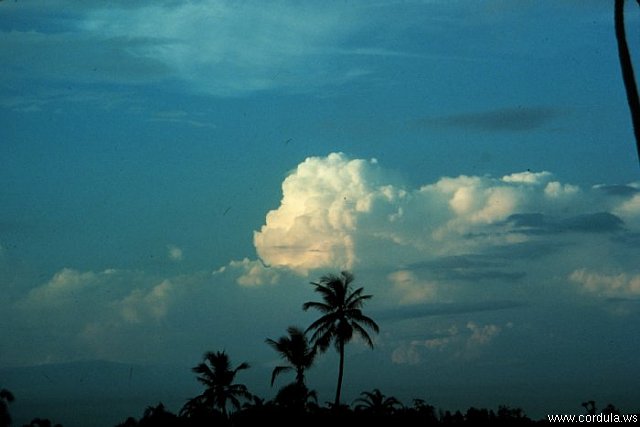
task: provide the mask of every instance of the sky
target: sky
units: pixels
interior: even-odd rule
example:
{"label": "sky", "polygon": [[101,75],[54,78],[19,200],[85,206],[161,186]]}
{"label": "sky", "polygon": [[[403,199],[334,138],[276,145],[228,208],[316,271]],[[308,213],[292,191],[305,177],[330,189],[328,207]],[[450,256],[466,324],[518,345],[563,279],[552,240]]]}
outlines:
{"label": "sky", "polygon": [[[98,1],[0,1],[0,309],[0,368],[97,360],[153,366],[163,364],[194,366],[206,350],[226,350],[234,363],[247,361],[254,367],[241,380],[268,397],[288,379],[268,388],[269,372],[280,360],[264,340],[284,335],[288,325],[308,326],[318,314],[301,310],[303,302],[318,299],[309,282],[347,268],[372,297],[364,309],[381,326],[372,351],[356,340],[347,349],[344,395],[347,402],[375,387],[408,403],[416,397],[443,408],[518,406],[537,417],[551,411],[582,413],[581,402],[613,403],[626,412],[638,411],[640,291],[640,172],[617,54],[611,1],[567,0],[248,2],[208,1],[102,2]],[[320,391],[320,401],[331,400],[338,357],[329,351],[309,373],[309,386]],[[627,1],[627,29],[631,52],[640,52],[640,7]]]}

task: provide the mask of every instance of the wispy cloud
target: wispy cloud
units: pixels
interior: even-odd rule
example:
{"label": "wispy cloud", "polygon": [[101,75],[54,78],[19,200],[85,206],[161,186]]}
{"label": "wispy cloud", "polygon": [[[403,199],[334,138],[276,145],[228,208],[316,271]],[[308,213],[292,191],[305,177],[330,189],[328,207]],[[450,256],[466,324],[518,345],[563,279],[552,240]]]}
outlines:
{"label": "wispy cloud", "polygon": [[569,280],[581,286],[584,291],[592,294],[598,296],[610,298],[617,297],[640,296],[640,274],[629,274],[622,272],[615,274],[610,274],[597,272],[582,268],[574,271],[569,275]]}
{"label": "wispy cloud", "polygon": [[375,313],[377,319],[393,321],[412,319],[435,316],[444,316],[491,311],[504,310],[526,307],[528,304],[522,301],[502,300],[496,300],[494,301],[489,301],[462,303],[429,303],[409,305],[390,309],[382,310]]}
{"label": "wispy cloud", "polygon": [[[216,95],[231,96],[278,88],[291,91],[303,91],[350,80],[354,70],[363,68],[354,62],[348,63],[337,59],[338,52],[344,52],[344,42],[364,25],[362,16],[346,3],[340,5],[279,3],[267,5],[257,2],[202,1],[198,2],[146,6],[135,9],[104,9],[91,12],[81,24],[83,32],[105,40],[126,40],[134,43],[123,49],[133,60],[163,65],[175,78],[188,82],[194,90]],[[362,47],[353,49],[352,55],[393,54],[382,49]]]}
{"label": "wispy cloud", "polygon": [[184,257],[183,250],[179,247],[172,244],[168,244],[170,245],[167,245],[167,253],[168,257],[170,260],[175,262],[182,261]]}
{"label": "wispy cloud", "polygon": [[471,321],[464,324],[453,323],[448,328],[437,330],[429,336],[422,339],[416,339],[401,342],[391,353],[391,361],[395,364],[402,364],[415,365],[420,364],[429,353],[438,352],[446,352],[450,357],[466,359],[477,357],[485,347],[490,346],[493,340],[500,335],[503,329],[514,327],[510,322],[505,325],[491,324],[481,324]]}
{"label": "wispy cloud", "polygon": [[205,119],[202,114],[194,116],[194,114],[181,110],[173,110],[169,111],[161,111],[154,114],[148,120],[152,122],[161,122],[194,127],[199,128],[216,128],[217,126],[213,123]]}
{"label": "wispy cloud", "polygon": [[[374,72],[369,57],[411,57],[415,55],[372,43],[362,36],[386,18],[375,7],[364,14],[363,6],[345,2],[313,3],[278,2],[270,5],[258,1],[236,2],[217,0],[203,0],[194,2],[163,2],[143,5],[117,4],[106,8],[99,2],[88,3],[76,8],[57,24],[8,27],[0,41],[0,56],[4,65],[0,75],[5,77],[85,83],[109,83],[144,85],[161,81],[178,83],[194,92],[223,96],[238,96],[266,90],[282,90],[288,92],[310,92],[363,78]],[[19,10],[5,12],[10,16]]]}

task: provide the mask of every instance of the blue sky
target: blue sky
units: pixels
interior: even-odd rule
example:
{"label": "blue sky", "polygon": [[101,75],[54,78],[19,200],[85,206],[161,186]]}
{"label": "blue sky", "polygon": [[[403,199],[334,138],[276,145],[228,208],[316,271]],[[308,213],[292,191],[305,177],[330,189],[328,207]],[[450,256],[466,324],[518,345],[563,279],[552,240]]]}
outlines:
{"label": "blue sky", "polygon": [[[639,295],[640,176],[613,32],[613,4],[601,1],[540,1],[272,2],[111,2],[1,1],[0,6],[0,276],[2,285],[0,367],[99,359],[140,364],[196,364],[204,350],[227,349],[234,359],[268,369],[278,360],[263,339],[282,335],[289,324],[308,325],[314,314],[301,312],[302,303],[315,297],[307,282],[348,267],[374,297],[368,308],[382,326],[373,353],[357,342],[349,348],[345,390],[348,399],[373,386],[402,398],[421,397],[445,407],[509,403],[542,415],[547,408],[568,408],[589,398],[637,411]],[[315,369],[316,387],[330,399],[335,356],[325,355]],[[628,1],[627,26],[631,50],[640,52],[639,9]],[[247,385],[260,390],[261,377]]]}

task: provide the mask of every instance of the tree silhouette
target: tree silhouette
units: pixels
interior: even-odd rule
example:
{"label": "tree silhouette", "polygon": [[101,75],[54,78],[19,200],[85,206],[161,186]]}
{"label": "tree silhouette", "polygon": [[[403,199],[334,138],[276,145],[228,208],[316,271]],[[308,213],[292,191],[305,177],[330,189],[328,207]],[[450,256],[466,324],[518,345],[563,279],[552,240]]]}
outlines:
{"label": "tree silhouette", "polygon": [[248,391],[246,386],[242,384],[235,384],[234,381],[237,374],[240,370],[248,369],[250,364],[242,363],[234,369],[231,368],[231,363],[227,354],[224,351],[220,352],[207,352],[204,356],[203,361],[191,370],[198,374],[197,380],[204,384],[206,388],[202,394],[186,403],[192,408],[201,405],[207,407],[219,409],[226,419],[228,416],[227,405],[231,404],[236,410],[241,408],[239,398],[250,399],[252,395]]}
{"label": "tree silhouette", "polygon": [[333,342],[339,354],[339,368],[334,407],[338,408],[340,404],[341,391],[344,371],[344,353],[345,345],[353,338],[354,334],[359,335],[373,349],[374,344],[365,327],[379,333],[379,328],[374,320],[362,314],[361,308],[366,300],[370,299],[372,295],[363,295],[363,287],[353,290],[349,287],[354,280],[354,275],[347,271],[343,271],[338,275],[329,274],[321,277],[319,283],[311,282],[317,292],[321,295],[323,302],[307,302],[302,305],[305,311],[311,308],[318,310],[323,315],[311,324],[305,332],[313,331],[312,342],[321,351],[325,351]]}
{"label": "tree silhouette", "polygon": [[[25,424],[24,427],[52,427],[52,426],[52,422],[48,419],[35,418],[31,420],[29,424]],[[53,427],[62,427],[61,424],[55,424]]]}
{"label": "tree silhouette", "polygon": [[621,413],[621,411],[614,405],[610,403],[602,410],[602,411],[603,414],[608,415],[620,415]]}
{"label": "tree silhouette", "polygon": [[138,423],[138,427],[152,427],[156,426],[169,427],[177,426],[179,422],[178,417],[174,414],[166,409],[162,402],[155,406],[150,406],[145,409],[143,416]]}
{"label": "tree silhouette", "polygon": [[12,403],[15,399],[14,395],[10,391],[6,389],[0,389],[0,427],[6,427],[10,426],[12,420],[8,408],[10,403]]}
{"label": "tree silhouette", "polygon": [[191,426],[218,425],[223,424],[228,420],[222,412],[214,408],[213,405],[207,403],[200,395],[196,397],[188,400],[180,410],[179,415],[182,419],[186,420],[185,424]]}
{"label": "tree silhouette", "polygon": [[307,409],[312,405],[317,404],[317,394],[314,390],[309,390],[304,383],[292,382],[281,388],[278,392],[274,400],[277,405],[281,407],[296,411],[303,411]]}
{"label": "tree silhouette", "polygon": [[273,371],[271,379],[271,385],[273,386],[275,380],[278,375],[284,372],[295,370],[296,374],[296,382],[300,385],[304,385],[304,372],[313,365],[316,354],[316,348],[311,346],[304,332],[299,327],[290,326],[287,330],[289,336],[282,336],[276,341],[272,339],[266,339],[266,343],[272,347],[289,364],[285,366],[276,366]]}
{"label": "tree silhouette", "polygon": [[581,404],[585,409],[587,415],[595,415],[597,410],[596,409],[595,401],[591,400],[590,401],[586,401]]}
{"label": "tree silhouette", "polygon": [[272,387],[278,375],[282,373],[294,370],[296,373],[295,382],[287,385],[280,390],[277,395],[275,400],[279,405],[302,409],[306,406],[310,399],[315,399],[316,395],[314,391],[310,391],[306,386],[304,379],[305,371],[313,365],[317,352],[315,347],[311,346],[304,332],[299,328],[291,325],[287,330],[289,336],[282,336],[276,341],[272,339],[266,339],[266,343],[272,347],[288,364],[275,367],[272,373],[271,382]]}
{"label": "tree silhouette", "polygon": [[396,397],[388,397],[382,394],[380,390],[376,388],[369,392],[365,391],[361,393],[361,397],[355,400],[353,404],[356,404],[355,409],[369,412],[376,415],[389,415],[402,406],[401,402]]}
{"label": "tree silhouette", "polygon": [[423,424],[438,424],[438,418],[436,414],[436,409],[434,406],[427,404],[425,400],[421,399],[413,399],[413,411],[416,413]]}
{"label": "tree silhouette", "polygon": [[[624,21],[624,0],[615,0],[614,11],[614,16],[615,30],[622,75],[631,116],[639,162],[640,160],[640,99],[634,73],[633,66],[627,42]],[[639,5],[640,5],[640,0],[637,0]]]}

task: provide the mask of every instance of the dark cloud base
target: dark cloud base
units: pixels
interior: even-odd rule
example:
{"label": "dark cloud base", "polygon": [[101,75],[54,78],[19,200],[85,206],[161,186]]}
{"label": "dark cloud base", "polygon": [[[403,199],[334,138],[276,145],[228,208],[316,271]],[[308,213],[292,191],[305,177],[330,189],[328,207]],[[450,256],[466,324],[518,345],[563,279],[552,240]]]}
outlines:
{"label": "dark cloud base", "polygon": [[547,107],[527,107],[517,106],[481,112],[457,114],[434,117],[428,117],[420,119],[416,122],[417,126],[425,128],[442,128],[467,130],[489,132],[521,132],[533,130],[541,127],[563,114],[562,112],[556,109]]}
{"label": "dark cloud base", "polygon": [[442,303],[420,304],[378,311],[373,316],[379,320],[404,320],[424,317],[446,315],[451,315],[500,310],[519,308],[528,306],[525,302],[510,300],[499,300],[497,301],[490,301],[470,303]]}

